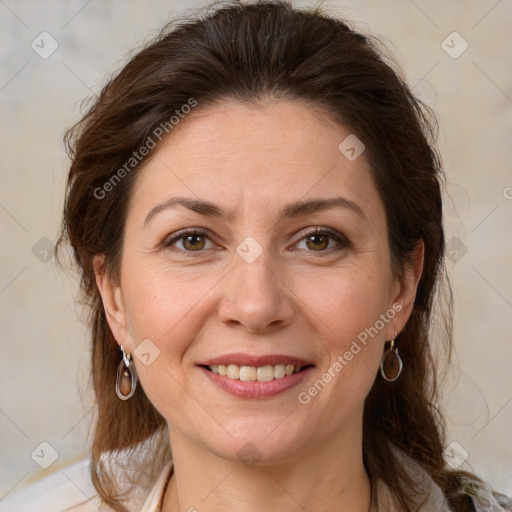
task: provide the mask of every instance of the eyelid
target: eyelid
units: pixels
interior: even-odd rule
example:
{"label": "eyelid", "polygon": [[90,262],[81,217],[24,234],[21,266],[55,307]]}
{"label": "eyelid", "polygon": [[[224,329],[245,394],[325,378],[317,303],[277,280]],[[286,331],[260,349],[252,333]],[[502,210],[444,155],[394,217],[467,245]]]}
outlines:
{"label": "eyelid", "polygon": [[[300,236],[294,244],[295,245],[300,242],[305,238],[319,234],[323,235],[327,235],[331,238],[335,240],[341,248],[347,248],[352,247],[352,243],[350,241],[345,235],[338,231],[328,227],[316,226],[312,227],[305,228],[298,233],[298,236]],[[337,247],[322,251],[308,251],[308,252],[321,254],[329,253],[334,250],[339,250]]]}
{"label": "eyelid", "polygon": [[[319,226],[310,226],[302,230],[297,234],[298,238],[293,245],[297,244],[309,236],[320,235],[326,235],[333,239],[343,248],[347,248],[352,246],[350,240],[343,234],[331,228]],[[198,227],[191,227],[179,231],[166,238],[162,244],[164,248],[170,248],[175,243],[181,240],[187,236],[201,235],[204,236],[214,243],[210,235],[208,230]],[[200,254],[205,251],[204,249],[197,251],[188,251],[173,247],[175,249],[181,253],[185,253],[188,255]],[[334,250],[340,250],[340,248],[335,247],[330,249],[321,251],[306,251],[313,253],[317,252],[318,254],[329,253]]]}
{"label": "eyelid", "polygon": [[[213,242],[210,235],[208,230],[198,227],[192,227],[183,229],[175,233],[164,239],[162,246],[165,248],[169,248],[175,243],[183,239],[187,236],[201,235]],[[181,249],[174,248],[183,253],[184,252],[189,254],[204,252],[204,250],[198,251],[185,251]]]}

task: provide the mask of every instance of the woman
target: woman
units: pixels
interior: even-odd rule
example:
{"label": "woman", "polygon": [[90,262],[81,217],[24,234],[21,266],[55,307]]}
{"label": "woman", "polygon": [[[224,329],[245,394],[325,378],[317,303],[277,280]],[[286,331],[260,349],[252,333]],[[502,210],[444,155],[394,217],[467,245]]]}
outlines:
{"label": "woman", "polygon": [[243,6],[233,2],[216,7],[208,16],[170,28],[133,58],[104,89],[99,100],[67,136],[72,157],[60,244],[70,242],[80,271],[82,289],[91,309],[93,379],[98,411],[92,450],[92,478],[99,495],[112,510],[176,511],[263,510],[326,512],[512,510],[512,501],[471,474],[448,465],[443,420],[438,409],[435,364],[429,330],[435,308],[445,301],[444,347],[451,352],[450,290],[445,276],[441,194],[442,168],[435,147],[435,118],[412,95],[399,72],[377,43],[318,11],[301,11],[284,2],[275,1]]}

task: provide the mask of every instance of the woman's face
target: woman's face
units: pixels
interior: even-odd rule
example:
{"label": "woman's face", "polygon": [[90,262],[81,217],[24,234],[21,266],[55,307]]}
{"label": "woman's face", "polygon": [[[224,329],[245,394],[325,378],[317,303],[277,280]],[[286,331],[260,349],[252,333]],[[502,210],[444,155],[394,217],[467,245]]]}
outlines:
{"label": "woman's face", "polygon": [[[178,124],[138,176],[127,216],[119,284],[102,275],[100,260],[96,260],[97,276],[112,331],[118,343],[133,354],[140,383],[149,399],[168,422],[171,439],[192,444],[227,459],[240,460],[246,456],[270,460],[290,460],[336,441],[361,435],[363,403],[377,375],[384,344],[402,329],[411,311],[421,264],[400,283],[392,277],[384,206],[373,183],[365,155],[350,150],[352,137],[339,147],[350,133],[312,108],[296,102],[266,103],[256,107],[226,100],[214,108],[198,109]],[[238,380],[237,366],[226,369],[231,377],[212,373],[206,364],[246,366]],[[286,377],[286,366],[302,362],[305,370]],[[170,204],[179,197],[197,205]],[[194,235],[182,234],[185,229],[202,231]]]}

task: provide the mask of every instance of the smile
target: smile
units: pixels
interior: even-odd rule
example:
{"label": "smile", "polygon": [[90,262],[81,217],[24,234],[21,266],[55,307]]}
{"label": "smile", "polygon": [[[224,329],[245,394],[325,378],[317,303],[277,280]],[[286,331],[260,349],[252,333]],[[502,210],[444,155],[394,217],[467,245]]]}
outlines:
{"label": "smile", "polygon": [[215,374],[227,377],[234,380],[264,382],[283,378],[299,372],[303,369],[303,366],[290,364],[286,365],[282,364],[258,366],[240,366],[235,364],[206,365],[206,368]]}

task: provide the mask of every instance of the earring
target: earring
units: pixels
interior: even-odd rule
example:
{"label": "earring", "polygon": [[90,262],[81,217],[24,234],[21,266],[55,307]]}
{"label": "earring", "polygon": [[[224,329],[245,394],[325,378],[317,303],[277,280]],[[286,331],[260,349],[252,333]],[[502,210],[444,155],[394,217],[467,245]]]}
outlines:
{"label": "earring", "polygon": [[397,380],[401,373],[403,367],[403,363],[400,357],[397,347],[394,347],[394,343],[397,336],[396,330],[395,332],[395,338],[390,342],[391,344],[389,348],[384,353],[381,360],[380,367],[380,372],[383,378],[387,381],[392,382]]}
{"label": "earring", "polygon": [[122,400],[127,400],[132,397],[135,392],[138,379],[131,355],[126,353],[123,346],[120,346],[123,356],[118,366],[116,382],[116,395]]}

